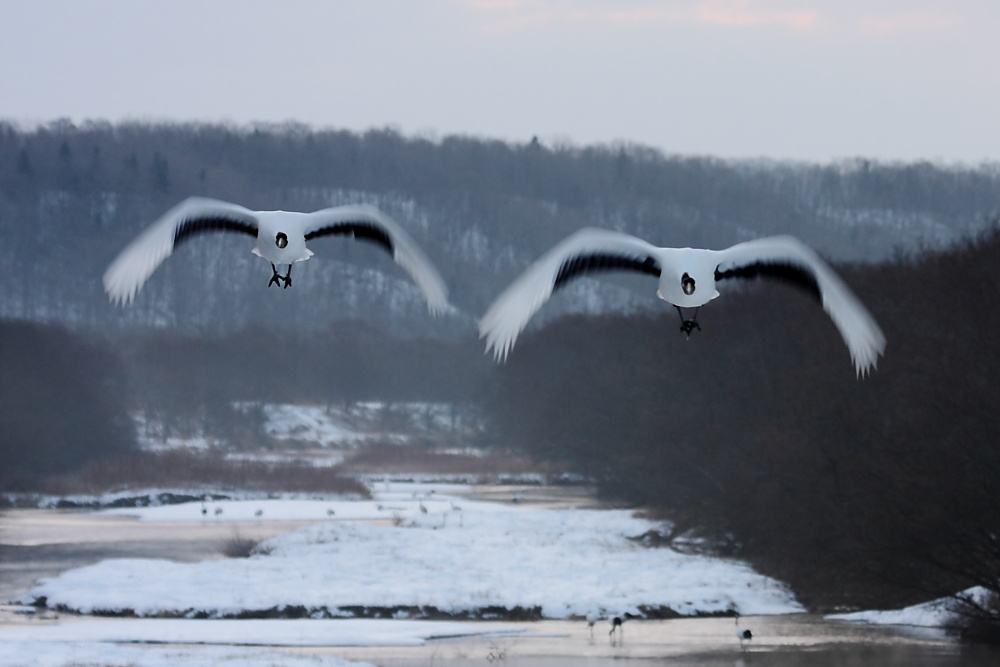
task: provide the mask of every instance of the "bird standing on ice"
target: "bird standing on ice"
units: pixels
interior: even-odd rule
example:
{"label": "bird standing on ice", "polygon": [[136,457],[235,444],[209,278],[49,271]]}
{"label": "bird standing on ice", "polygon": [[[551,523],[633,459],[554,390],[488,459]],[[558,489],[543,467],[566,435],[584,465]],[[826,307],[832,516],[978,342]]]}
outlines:
{"label": "bird standing on ice", "polygon": [[751,630],[744,628],[739,625],[739,614],[737,613],[734,618],[735,628],[735,633],[740,643],[741,648],[745,649],[746,645],[753,637]]}
{"label": "bird standing on ice", "polygon": [[885,346],[885,338],[875,320],[835,272],[808,247],[790,236],[767,237],[739,244],[724,250],[658,247],[636,237],[604,229],[586,228],[571,235],[555,246],[519,277],[494,302],[479,322],[480,334],[497,359],[505,359],[530,319],[559,287],[584,274],[610,270],[627,270],[658,277],[657,296],[675,306],[681,320],[681,330],[688,335],[699,326],[697,319],[698,309],[719,295],[716,286],[728,280],[768,277],[790,281],[810,292],[818,299],[840,332],[849,350],[858,376],[874,368]]}
{"label": "bird standing on ice", "polygon": [[588,611],[585,617],[587,623],[590,631],[590,636],[593,640],[593,634],[594,626],[599,618],[598,614],[592,610]]}
{"label": "bird standing on ice", "polygon": [[628,615],[615,615],[609,617],[608,620],[611,626],[609,633],[610,642],[614,643],[616,638],[620,644],[623,640],[623,624],[628,619]]}
{"label": "bird standing on ice", "polygon": [[[348,236],[373,242],[388,252],[411,277],[422,291],[432,313],[442,312],[447,305],[447,290],[438,272],[410,236],[394,221],[374,207],[365,205],[338,206],[309,213],[278,211],[252,211],[236,204],[200,197],[192,197],[173,207],[129,244],[110,265],[103,276],[104,288],[114,303],[130,304],[142,286],[160,264],[183,242],[203,233],[215,231],[235,232],[254,237],[257,243],[251,252],[271,262],[273,274],[267,286],[278,284],[287,289],[291,284],[291,268],[294,263],[309,259],[314,254],[306,246],[306,241],[325,236]],[[277,270],[279,265],[288,265],[287,272],[282,276]]]}

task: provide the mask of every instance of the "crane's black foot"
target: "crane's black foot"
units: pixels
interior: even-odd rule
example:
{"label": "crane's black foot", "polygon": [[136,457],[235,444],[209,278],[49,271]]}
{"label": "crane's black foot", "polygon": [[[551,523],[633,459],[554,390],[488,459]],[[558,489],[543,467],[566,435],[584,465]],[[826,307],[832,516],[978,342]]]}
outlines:
{"label": "crane's black foot", "polygon": [[680,330],[689,338],[693,330],[696,329],[701,330],[700,326],[697,321],[697,317],[700,307],[693,308],[694,314],[692,318],[685,317],[685,314],[681,307],[675,305],[681,323]]}
{"label": "crane's black foot", "polygon": [[688,338],[689,338],[693,330],[701,330],[700,326],[696,320],[684,320],[680,327],[680,331],[684,332]]}
{"label": "crane's black foot", "polygon": [[291,265],[289,265],[289,269],[286,275],[283,276],[278,273],[274,264],[272,262],[272,268],[273,274],[268,283],[268,287],[274,284],[281,284],[283,288],[287,289],[291,284],[291,279],[290,275],[291,271]]}

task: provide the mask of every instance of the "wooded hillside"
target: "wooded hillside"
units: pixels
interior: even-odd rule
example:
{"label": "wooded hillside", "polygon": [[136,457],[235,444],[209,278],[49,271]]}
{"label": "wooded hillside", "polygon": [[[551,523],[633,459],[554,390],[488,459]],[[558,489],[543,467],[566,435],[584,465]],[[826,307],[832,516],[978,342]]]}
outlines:
{"label": "wooded hillside", "polygon": [[818,609],[915,603],[979,584],[997,590],[1000,579],[1000,446],[1000,346],[996,334],[1000,325],[1000,280],[992,269],[1000,263],[1000,234],[994,233],[980,243],[908,260],[844,270],[846,279],[880,322],[889,340],[885,356],[871,376],[858,380],[844,345],[830,320],[809,297],[781,284],[759,284],[744,293],[727,293],[701,310],[699,330],[687,341],[672,310],[656,317],[565,318],[520,341],[507,365],[498,369],[488,407],[496,437],[505,444],[566,462],[569,468],[598,479],[604,496],[658,509],[677,522],[679,534],[689,529],[792,585],[804,604]]}
{"label": "wooded hillside", "polygon": [[[388,129],[356,133],[295,125],[244,127],[199,124],[85,123],[58,121],[31,130],[0,122],[0,260],[7,269],[0,277],[0,315],[104,328],[167,327],[193,332],[237,330],[247,326],[324,328],[333,322],[360,319],[394,335],[468,336],[492,299],[518,274],[554,242],[585,225],[602,226],[633,233],[660,245],[719,247],[770,233],[792,233],[832,260],[879,260],[923,247],[937,248],[985,226],[997,215],[1000,169],[995,165],[963,166],[881,163],[860,159],[825,165],[777,162],[724,161],[707,157],[670,155],[635,145],[592,146],[544,145],[527,136],[522,144],[466,137],[410,138]],[[331,205],[364,202],[380,206],[409,230],[444,274],[457,312],[451,317],[433,319],[406,275],[376,248],[339,239],[317,240],[315,257],[299,269],[295,287],[280,294],[264,289],[270,274],[243,237],[221,234],[185,245],[155,273],[129,310],[112,307],[103,294],[99,279],[111,259],[140,231],[179,201],[194,194],[215,197],[256,209],[314,210]],[[611,280],[577,288],[579,298],[546,309],[539,322],[563,312],[642,312],[652,305],[646,294]]]}

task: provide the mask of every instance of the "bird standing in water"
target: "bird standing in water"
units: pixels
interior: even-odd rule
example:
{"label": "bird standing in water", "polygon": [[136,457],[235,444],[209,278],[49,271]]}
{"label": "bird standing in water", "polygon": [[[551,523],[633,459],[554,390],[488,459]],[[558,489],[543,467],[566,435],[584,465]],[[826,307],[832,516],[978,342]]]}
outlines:
{"label": "bird standing in water", "polygon": [[623,640],[623,624],[628,617],[624,615],[615,615],[608,618],[611,628],[609,632],[609,637],[612,643],[614,643],[616,639],[620,644]]}
{"label": "bird standing in water", "polygon": [[588,625],[590,632],[590,636],[593,640],[593,634],[594,626],[599,618],[596,612],[592,611],[588,611],[585,618]]}
{"label": "bird standing in water", "polygon": [[737,613],[734,618],[735,628],[735,633],[740,643],[741,648],[745,650],[747,641],[748,643],[753,637],[751,630],[744,628],[739,625],[739,614]]}

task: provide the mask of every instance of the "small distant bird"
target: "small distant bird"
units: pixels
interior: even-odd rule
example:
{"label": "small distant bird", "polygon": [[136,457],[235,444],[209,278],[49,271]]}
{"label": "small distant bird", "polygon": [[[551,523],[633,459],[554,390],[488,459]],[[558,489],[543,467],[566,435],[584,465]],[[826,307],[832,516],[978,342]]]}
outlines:
{"label": "small distant bird", "polygon": [[[335,515],[335,510],[331,508],[330,508],[326,510],[327,517],[331,517]],[[379,509],[381,509],[381,506],[379,506]]]}
{"label": "small distant bird", "polygon": [[214,516],[218,516],[223,514],[223,510],[221,507],[217,507],[214,511]]}
{"label": "small distant bird", "polygon": [[623,640],[623,623],[627,620],[627,616],[623,615],[610,616],[608,620],[611,625],[609,636],[613,642],[616,636],[619,642]]}
{"label": "small distant bird", "polygon": [[424,505],[424,501],[432,499],[435,493],[435,490],[431,490],[427,492],[419,495],[415,491],[412,494],[413,499],[417,500],[418,504],[419,511],[423,514],[427,514],[429,509]]}
{"label": "small distant bird", "polygon": [[739,620],[740,616],[737,612],[734,619],[735,627],[735,633],[740,643],[741,648],[745,649],[746,645],[753,637],[751,630],[744,628],[739,625]]}
{"label": "small distant bird", "polygon": [[260,518],[263,514],[263,510],[261,509],[257,509],[255,512],[255,516],[256,518]]}
{"label": "small distant bird", "polygon": [[[395,222],[375,207],[364,205],[339,206],[310,213],[279,211],[253,211],[233,203],[193,196],[173,207],[129,244],[108,267],[103,278],[104,287],[112,302],[124,304],[131,303],[142,286],[155,270],[181,243],[207,232],[219,231],[234,232],[254,237],[257,241],[251,252],[271,262],[273,274],[267,285],[279,284],[284,288],[291,286],[291,268],[294,263],[309,259],[314,253],[306,247],[307,241],[324,236],[346,236],[373,242],[388,252],[422,290],[432,313],[442,312],[447,306],[447,289],[437,270],[409,235]],[[287,265],[287,273],[280,275],[276,266]]]}
{"label": "small distant bird", "polygon": [[586,615],[586,619],[590,632],[591,639],[593,639],[594,626],[599,619],[599,617],[597,613],[593,611],[588,611]]}
{"label": "small distant bird", "polygon": [[697,321],[698,309],[720,295],[716,288],[726,281],[761,277],[781,279],[799,286],[817,298],[842,335],[859,377],[874,368],[885,347],[885,337],[874,319],[837,274],[808,247],[790,236],[776,236],[745,242],[723,250],[658,247],[633,236],[604,229],[586,228],[571,235],[555,246],[511,284],[492,304],[479,322],[480,338],[484,338],[498,360],[506,359],[520,333],[532,317],[557,289],[580,275],[611,270],[628,270],[656,277],[658,282],[657,296],[675,306],[681,321],[681,329],[687,336],[700,327]]}

